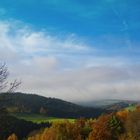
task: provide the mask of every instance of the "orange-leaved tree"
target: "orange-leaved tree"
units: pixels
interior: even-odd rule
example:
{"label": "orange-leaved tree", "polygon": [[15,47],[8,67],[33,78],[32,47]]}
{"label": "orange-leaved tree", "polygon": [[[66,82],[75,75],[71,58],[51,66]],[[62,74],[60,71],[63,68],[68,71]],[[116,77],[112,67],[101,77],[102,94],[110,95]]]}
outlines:
{"label": "orange-leaved tree", "polygon": [[89,140],[117,140],[120,133],[122,133],[122,128],[120,120],[117,118],[115,114],[110,114],[108,115],[104,115],[99,117],[95,123],[93,123],[93,129],[89,136]]}
{"label": "orange-leaved tree", "polygon": [[8,140],[18,140],[17,136],[14,134],[10,135],[7,139]]}

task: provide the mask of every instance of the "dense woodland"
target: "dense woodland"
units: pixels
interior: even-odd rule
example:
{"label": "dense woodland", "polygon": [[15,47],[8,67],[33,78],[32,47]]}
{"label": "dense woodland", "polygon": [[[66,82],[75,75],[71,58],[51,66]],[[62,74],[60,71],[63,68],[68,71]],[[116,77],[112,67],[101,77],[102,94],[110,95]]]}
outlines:
{"label": "dense woodland", "polygon": [[[89,108],[83,107],[61,100],[42,97],[37,95],[17,93],[11,94],[13,93],[4,93],[0,95],[0,102],[1,106],[0,113],[0,140],[140,140],[140,107],[137,105],[133,110],[129,110],[125,108],[115,112],[106,112],[103,110],[99,109],[100,113],[95,115],[95,108]],[[39,123],[39,124],[23,120],[15,117],[10,113],[35,113],[42,114],[47,117],[48,115],[48,110],[55,108],[56,107],[57,112],[58,116],[65,116],[63,111],[59,108],[63,108],[66,110],[71,108],[69,113],[73,113],[73,114],[69,116],[76,118],[74,122],[66,120],[61,122],[45,123]],[[79,118],[75,115],[74,111],[78,112],[80,109],[84,110]],[[94,116],[92,117],[85,117],[87,111]],[[29,101],[32,97],[32,102]],[[83,118],[83,113],[85,114]]]}
{"label": "dense woodland", "polygon": [[[65,122],[57,122],[52,124],[51,127],[47,127],[43,129],[37,130],[39,131],[30,132],[26,138],[28,140],[140,140],[140,113],[140,107],[136,107],[135,111],[122,110],[115,113],[105,114],[107,115],[102,115],[96,119],[87,119],[81,118],[74,121],[76,122],[63,121]],[[7,140],[18,140],[17,134],[11,132],[11,135],[7,136]],[[21,140],[21,138],[19,138],[19,140]]]}
{"label": "dense woodland", "polygon": [[7,137],[12,133],[14,133],[18,136],[19,140],[25,137],[27,137],[28,134],[33,131],[41,129],[47,127],[51,126],[51,124],[49,123],[41,123],[39,124],[33,123],[29,121],[22,120],[10,115],[3,107],[1,110],[0,108],[0,140],[4,140],[8,138]]}
{"label": "dense woodland", "polygon": [[25,113],[36,113],[43,114],[47,116],[63,118],[74,118],[85,117],[87,118],[96,117],[102,114],[106,110],[99,108],[85,107],[81,106],[68,102],[58,99],[52,98],[48,98],[41,96],[33,94],[13,93],[15,94],[9,93],[1,93],[0,96],[0,105],[1,107],[5,107],[8,111],[8,112]]}

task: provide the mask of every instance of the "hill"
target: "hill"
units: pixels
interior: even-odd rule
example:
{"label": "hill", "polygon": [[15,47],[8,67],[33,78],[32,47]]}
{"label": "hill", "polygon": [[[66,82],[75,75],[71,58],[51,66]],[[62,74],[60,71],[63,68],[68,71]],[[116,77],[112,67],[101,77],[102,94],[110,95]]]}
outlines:
{"label": "hill", "polygon": [[135,107],[135,105],[139,105],[140,101],[123,100],[115,100],[111,99],[113,100],[109,99],[111,100],[100,100],[96,101],[95,99],[95,101],[91,101],[82,103],[82,102],[78,104],[80,105],[92,107],[97,107],[102,108],[109,111],[109,112],[112,111],[118,111],[125,108],[128,108],[134,105]]}
{"label": "hill", "polygon": [[105,110],[100,108],[86,107],[85,107],[71,103],[69,102],[54,98],[49,98],[33,94],[17,93],[1,93],[0,96],[0,106],[6,108],[8,112],[17,113],[25,113],[42,114],[48,116],[48,117],[71,118],[87,117],[88,118],[92,117],[96,117],[100,115],[105,112]]}
{"label": "hill", "polygon": [[93,107],[102,107],[110,105],[121,102],[121,100],[109,99],[102,99],[100,100],[96,100],[86,101],[78,102],[79,105]]}
{"label": "hill", "polygon": [[107,106],[103,106],[105,107],[103,108],[107,110],[118,111],[122,109],[126,109],[131,110],[132,109],[139,104],[139,101],[121,101],[117,103],[115,103]]}

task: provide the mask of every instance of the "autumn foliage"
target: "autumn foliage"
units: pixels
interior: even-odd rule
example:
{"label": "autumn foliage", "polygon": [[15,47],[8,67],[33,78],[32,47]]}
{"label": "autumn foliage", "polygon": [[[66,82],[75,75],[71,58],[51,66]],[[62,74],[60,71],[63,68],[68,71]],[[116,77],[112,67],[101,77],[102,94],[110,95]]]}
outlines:
{"label": "autumn foliage", "polygon": [[[140,109],[136,108],[135,110],[131,112],[127,110],[117,111],[119,112],[103,115],[96,119],[82,119],[84,118],[79,119],[74,122],[65,121],[61,122],[57,122],[53,123],[51,127],[43,129],[35,133],[31,133],[28,137],[27,140],[140,140]],[[17,138],[15,134],[10,135],[7,140],[17,140]]]}
{"label": "autumn foliage", "polygon": [[90,134],[89,136],[89,140],[117,140],[117,138],[120,133],[122,133],[123,130],[122,125],[119,119],[113,114],[108,114],[110,115],[106,115],[99,117],[99,118],[94,124],[93,122],[93,127],[92,125],[93,130]]}
{"label": "autumn foliage", "polygon": [[17,136],[14,134],[13,134],[9,136],[7,140],[18,140]]}
{"label": "autumn foliage", "polygon": [[89,125],[87,121],[83,119],[80,119],[78,120],[74,123],[72,123],[68,121],[54,123],[49,129],[47,128],[42,132],[41,133],[34,136],[29,137],[28,140],[82,140],[86,138],[89,134],[91,130],[89,127]]}

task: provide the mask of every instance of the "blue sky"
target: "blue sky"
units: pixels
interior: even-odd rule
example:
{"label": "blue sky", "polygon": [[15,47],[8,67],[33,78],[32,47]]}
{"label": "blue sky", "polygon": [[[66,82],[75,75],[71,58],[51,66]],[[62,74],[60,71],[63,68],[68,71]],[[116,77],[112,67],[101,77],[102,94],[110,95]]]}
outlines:
{"label": "blue sky", "polygon": [[75,33],[81,36],[90,37],[98,36],[106,34],[115,34],[115,36],[123,36],[128,33],[132,39],[139,39],[138,35],[139,31],[138,31],[140,23],[139,18],[139,12],[140,12],[139,8],[140,4],[139,0],[131,1],[133,0],[99,0],[101,1],[96,0],[92,1],[92,0],[85,1],[73,0],[42,0],[38,1],[30,0],[29,1],[25,0],[10,0],[12,1],[6,0],[1,0],[0,7],[5,10],[5,14],[1,15],[1,17],[6,19],[8,18],[12,18],[20,20],[26,23],[32,24],[36,28],[45,28],[49,30],[60,32],[69,33]]}
{"label": "blue sky", "polygon": [[[19,77],[22,79],[23,83],[21,90],[27,92],[36,92],[48,96],[60,98],[73,101],[81,100],[113,98],[127,98],[129,97],[125,95],[134,94],[134,96],[129,98],[135,99],[139,96],[139,86],[140,81],[137,77],[140,63],[140,38],[139,34],[140,30],[140,0],[59,0],[42,0],[38,1],[30,0],[1,0],[0,5],[0,38],[1,42],[0,49],[1,55],[0,57],[1,61],[6,61],[11,72],[11,78]],[[69,94],[72,92],[74,93],[69,98]],[[131,83],[132,87],[127,86]],[[36,82],[32,80],[36,78]],[[103,90],[99,90],[101,86]],[[15,68],[19,67],[18,70]]]}

